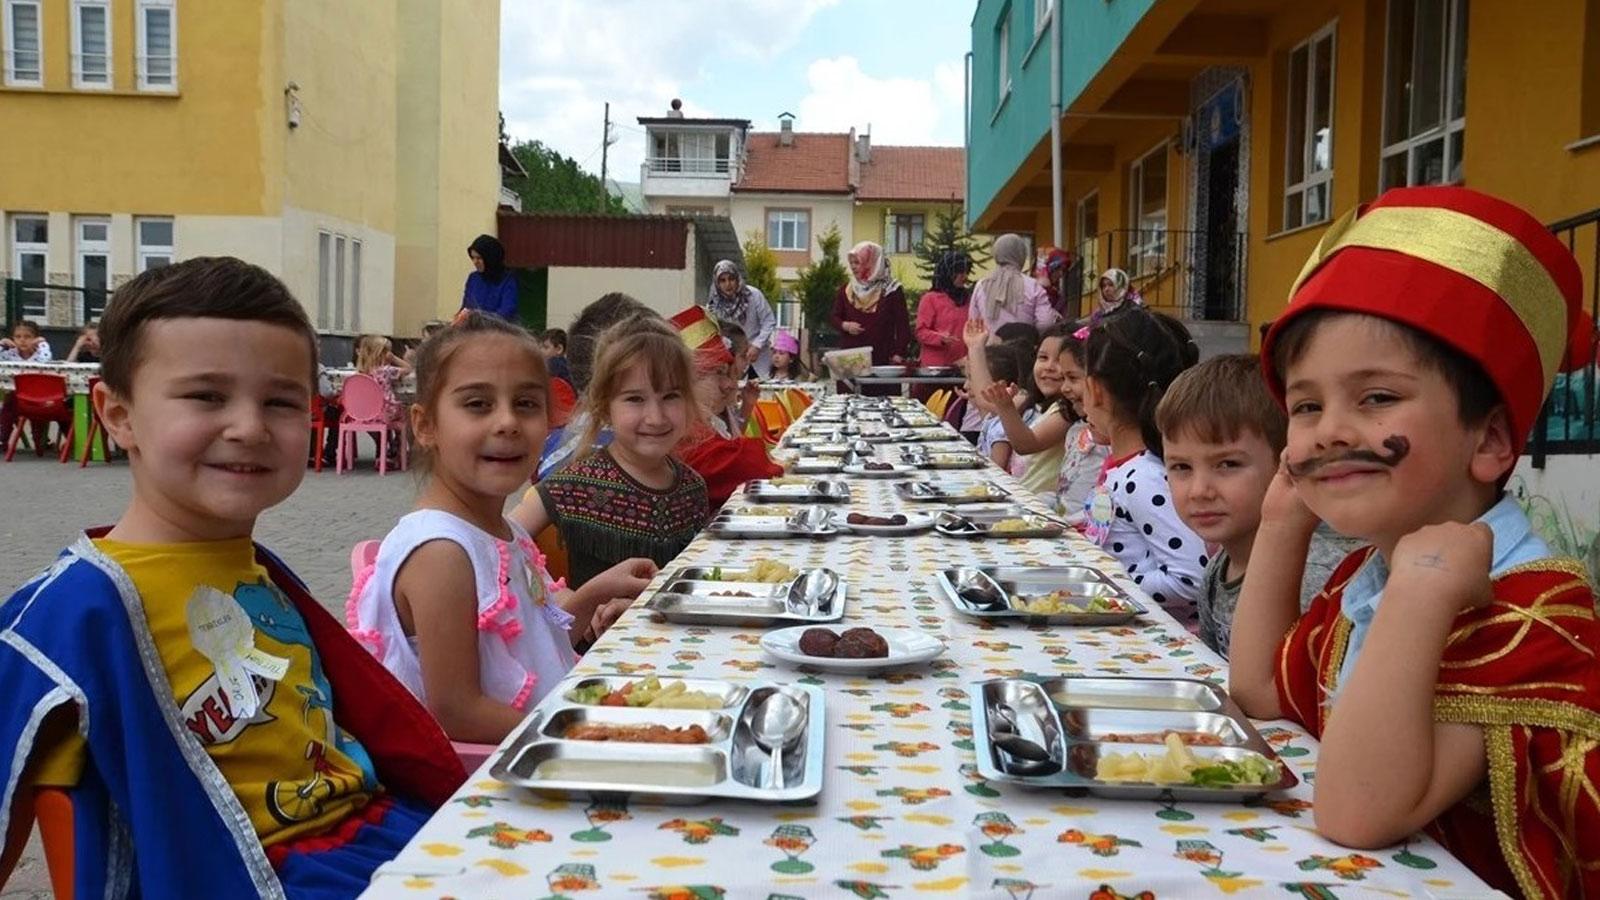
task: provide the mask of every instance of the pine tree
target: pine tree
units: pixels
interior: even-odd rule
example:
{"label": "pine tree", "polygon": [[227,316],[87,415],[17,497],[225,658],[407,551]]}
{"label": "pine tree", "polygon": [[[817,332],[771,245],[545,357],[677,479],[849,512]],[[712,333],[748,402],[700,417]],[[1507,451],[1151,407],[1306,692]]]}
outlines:
{"label": "pine tree", "polygon": [[985,242],[971,234],[965,227],[963,206],[952,204],[946,211],[935,212],[935,227],[925,231],[923,238],[914,249],[919,271],[930,281],[937,265],[945,252],[953,250],[964,252],[971,258],[975,270],[990,261]]}
{"label": "pine tree", "polygon": [[807,329],[816,333],[827,318],[840,288],[848,282],[849,274],[840,259],[842,237],[836,226],[830,226],[828,230],[817,237],[818,244],[822,252],[822,258],[804,267],[797,273],[796,292],[801,300]]}
{"label": "pine tree", "polygon": [[759,231],[752,231],[747,237],[743,245],[745,276],[746,283],[760,291],[773,304],[777,304],[781,299],[781,285],[777,275],[778,262],[776,257]]}

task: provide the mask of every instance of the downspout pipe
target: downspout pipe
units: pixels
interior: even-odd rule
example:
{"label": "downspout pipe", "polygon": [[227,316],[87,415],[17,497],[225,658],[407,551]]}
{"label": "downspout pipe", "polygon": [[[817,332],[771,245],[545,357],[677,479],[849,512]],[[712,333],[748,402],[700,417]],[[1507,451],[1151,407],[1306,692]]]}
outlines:
{"label": "downspout pipe", "polygon": [[1051,62],[1050,115],[1052,196],[1052,245],[1058,248],[1063,247],[1065,238],[1064,217],[1064,190],[1062,164],[1061,129],[1062,111],[1062,7],[1066,0],[1055,0],[1051,8],[1051,41],[1050,58]]}
{"label": "downspout pipe", "polygon": [[970,187],[970,173],[972,162],[971,144],[970,99],[973,52],[969,50],[964,57],[963,119],[964,139],[963,194],[962,199],[964,227],[970,230],[973,224],[973,211],[970,205],[971,192]]}

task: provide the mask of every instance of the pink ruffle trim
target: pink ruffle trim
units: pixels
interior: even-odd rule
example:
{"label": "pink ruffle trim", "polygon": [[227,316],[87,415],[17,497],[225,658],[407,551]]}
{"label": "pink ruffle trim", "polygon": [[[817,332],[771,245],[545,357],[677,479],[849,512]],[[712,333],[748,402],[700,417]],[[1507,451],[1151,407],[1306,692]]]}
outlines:
{"label": "pink ruffle trim", "polygon": [[525,674],[522,686],[510,703],[513,708],[521,711],[525,710],[527,704],[532,694],[537,681],[537,676],[531,672]]}
{"label": "pink ruffle trim", "polygon": [[384,647],[383,635],[375,629],[360,629],[359,624],[358,601],[375,571],[375,565],[368,565],[359,572],[355,579],[345,607],[347,630],[355,640],[368,650],[375,658],[382,659]]}

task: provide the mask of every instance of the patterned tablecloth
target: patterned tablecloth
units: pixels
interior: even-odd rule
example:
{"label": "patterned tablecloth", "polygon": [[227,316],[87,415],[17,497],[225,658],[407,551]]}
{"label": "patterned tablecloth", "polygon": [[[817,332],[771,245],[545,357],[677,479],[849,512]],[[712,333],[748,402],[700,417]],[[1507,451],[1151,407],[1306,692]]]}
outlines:
{"label": "patterned tablecloth", "polygon": [[67,379],[68,391],[73,394],[88,394],[88,379],[99,374],[99,364],[93,363],[37,362],[0,361],[0,390],[13,391],[15,375],[25,373],[37,373],[63,376]]}
{"label": "patterned tablecloth", "polygon": [[[629,612],[579,664],[577,674],[670,675],[816,683],[827,690],[826,776],[817,802],[773,806],[727,800],[680,807],[552,801],[490,779],[486,763],[374,881],[366,897],[461,897],[834,898],[977,897],[1015,898],[1418,897],[1495,896],[1460,863],[1425,836],[1379,852],[1350,852],[1313,832],[1310,805],[1317,745],[1303,730],[1287,722],[1260,723],[1260,730],[1303,781],[1287,794],[1249,805],[1117,801],[987,782],[976,774],[966,682],[1022,672],[1197,677],[1225,683],[1224,662],[1147,599],[1152,614],[1127,628],[992,626],[958,618],[930,586],[934,571],[951,564],[1090,564],[1115,573],[1122,587],[1143,596],[1110,557],[1081,539],[966,541],[929,533],[913,538],[840,537],[818,542],[695,540],[678,562],[738,565],[760,557],[839,570],[853,585],[845,625],[914,626],[947,641],[946,654],[925,667],[867,677],[806,673],[764,657],[759,631],[657,624],[641,611]],[[900,508],[888,481],[856,481],[852,509],[890,512]],[[992,478],[1015,490],[1016,483],[991,471],[950,475],[952,484]]]}

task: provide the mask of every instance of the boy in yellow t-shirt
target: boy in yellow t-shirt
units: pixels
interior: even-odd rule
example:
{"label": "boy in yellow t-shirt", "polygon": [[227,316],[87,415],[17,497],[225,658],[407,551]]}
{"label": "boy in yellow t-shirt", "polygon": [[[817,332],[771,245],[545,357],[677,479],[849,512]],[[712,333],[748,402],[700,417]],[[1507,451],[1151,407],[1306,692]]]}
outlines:
{"label": "boy in yellow t-shirt", "polygon": [[0,609],[0,692],[17,701],[15,712],[0,712],[0,741],[19,747],[10,763],[0,763],[0,785],[20,784],[0,799],[0,833],[25,836],[30,798],[38,790],[64,790],[73,798],[77,890],[89,895],[131,880],[145,896],[353,896],[365,888],[378,861],[392,857],[465,776],[446,739],[424,710],[315,603],[292,573],[250,539],[258,515],[291,494],[300,483],[316,370],[316,337],[298,301],[271,274],[233,258],[202,258],[147,272],[117,291],[104,316],[102,374],[93,401],[108,431],[129,454],[134,497],[114,528],[87,536]]}

